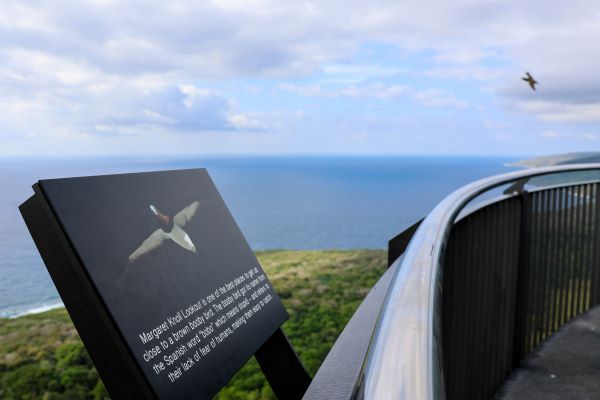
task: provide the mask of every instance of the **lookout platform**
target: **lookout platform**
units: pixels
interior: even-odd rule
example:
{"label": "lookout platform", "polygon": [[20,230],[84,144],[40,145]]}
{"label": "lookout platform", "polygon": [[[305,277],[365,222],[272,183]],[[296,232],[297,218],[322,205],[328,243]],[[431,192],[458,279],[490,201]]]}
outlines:
{"label": "lookout platform", "polygon": [[600,305],[575,318],[560,329],[523,360],[518,368],[513,371],[507,380],[497,393],[496,398],[504,400],[537,400],[600,399]]}

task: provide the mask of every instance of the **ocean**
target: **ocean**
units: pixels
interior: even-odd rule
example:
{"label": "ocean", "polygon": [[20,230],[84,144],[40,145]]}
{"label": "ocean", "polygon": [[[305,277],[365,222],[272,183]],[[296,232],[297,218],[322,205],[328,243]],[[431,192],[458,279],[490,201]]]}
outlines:
{"label": "ocean", "polygon": [[517,160],[512,158],[442,157],[401,157],[249,156],[239,157],[164,158],[28,159],[22,158],[0,159],[0,280],[0,317],[10,317],[52,308],[61,304],[60,299],[20,215],[17,207],[32,194],[31,185],[40,179],[63,177],[203,167],[207,169],[253,250],[278,249],[345,249],[368,248],[385,249],[389,239],[425,215],[450,192],[473,180],[516,169],[506,165]]}

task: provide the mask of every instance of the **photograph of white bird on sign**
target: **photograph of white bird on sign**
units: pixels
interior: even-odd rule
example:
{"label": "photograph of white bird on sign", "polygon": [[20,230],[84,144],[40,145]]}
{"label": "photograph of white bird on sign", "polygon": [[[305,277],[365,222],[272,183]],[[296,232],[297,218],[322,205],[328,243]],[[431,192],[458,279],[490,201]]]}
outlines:
{"label": "photograph of white bird on sign", "polygon": [[183,228],[194,216],[200,204],[197,200],[180,211],[172,218],[161,213],[154,205],[150,205],[150,211],[166,226],[166,231],[162,228],[155,230],[128,258],[130,262],[134,262],[139,257],[149,252],[162,245],[165,240],[172,240],[183,248],[196,253],[196,248],[189,236]]}

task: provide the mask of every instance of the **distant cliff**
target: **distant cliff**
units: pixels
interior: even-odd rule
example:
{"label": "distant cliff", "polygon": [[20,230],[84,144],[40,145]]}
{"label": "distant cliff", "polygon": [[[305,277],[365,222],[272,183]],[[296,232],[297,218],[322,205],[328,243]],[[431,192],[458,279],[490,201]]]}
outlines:
{"label": "distant cliff", "polygon": [[543,156],[519,161],[512,164],[513,166],[530,167],[530,168],[568,164],[583,163],[600,163],[600,152],[577,152],[575,153],[568,153],[557,155]]}

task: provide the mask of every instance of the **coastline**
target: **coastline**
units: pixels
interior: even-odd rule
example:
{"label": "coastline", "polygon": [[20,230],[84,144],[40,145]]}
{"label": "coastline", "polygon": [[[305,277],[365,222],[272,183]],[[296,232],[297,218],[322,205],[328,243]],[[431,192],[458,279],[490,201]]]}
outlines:
{"label": "coastline", "polygon": [[62,301],[58,300],[59,301],[48,303],[44,303],[40,305],[31,306],[23,311],[8,312],[1,314],[0,318],[9,319],[13,319],[28,315],[37,314],[56,309],[60,308],[64,308],[64,305]]}
{"label": "coastline", "polygon": [[520,160],[509,164],[505,164],[505,166],[514,167],[531,168],[580,163],[589,163],[600,162],[600,152],[580,152],[578,153],[569,153],[537,157]]}

